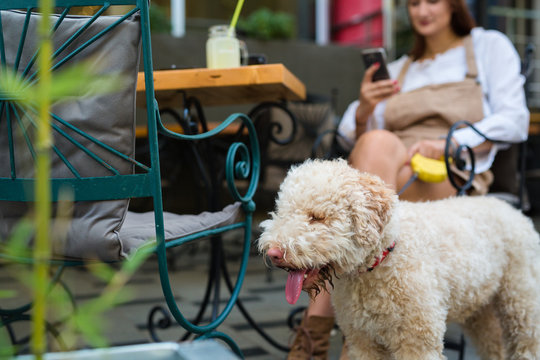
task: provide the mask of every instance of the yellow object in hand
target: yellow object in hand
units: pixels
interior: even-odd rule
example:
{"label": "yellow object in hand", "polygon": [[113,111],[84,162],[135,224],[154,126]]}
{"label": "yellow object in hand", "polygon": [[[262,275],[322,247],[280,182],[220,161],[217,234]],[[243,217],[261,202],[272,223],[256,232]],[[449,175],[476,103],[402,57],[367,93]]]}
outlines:
{"label": "yellow object in hand", "polygon": [[447,177],[446,166],[444,160],[439,160],[428,158],[416,153],[411,159],[410,161],[413,172],[417,173],[419,179],[425,182],[436,183],[444,181]]}

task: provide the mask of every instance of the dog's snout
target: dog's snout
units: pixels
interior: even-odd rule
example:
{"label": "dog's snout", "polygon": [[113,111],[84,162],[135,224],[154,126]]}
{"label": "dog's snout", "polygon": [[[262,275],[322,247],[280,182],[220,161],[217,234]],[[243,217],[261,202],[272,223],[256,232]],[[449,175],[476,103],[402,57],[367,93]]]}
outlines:
{"label": "dog's snout", "polygon": [[275,247],[271,248],[267,251],[267,253],[268,257],[272,260],[271,261],[275,263],[278,262],[278,263],[282,261],[283,259],[284,254],[283,253],[279,248]]}

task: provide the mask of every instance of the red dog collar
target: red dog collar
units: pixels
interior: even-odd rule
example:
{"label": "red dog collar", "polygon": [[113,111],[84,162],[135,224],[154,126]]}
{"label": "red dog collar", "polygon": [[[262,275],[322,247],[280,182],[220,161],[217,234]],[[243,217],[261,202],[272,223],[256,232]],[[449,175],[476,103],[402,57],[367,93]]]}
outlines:
{"label": "red dog collar", "polygon": [[394,241],[391,246],[384,250],[381,257],[377,258],[375,262],[371,267],[367,269],[367,271],[371,271],[384,260],[391,251],[393,251],[394,248],[396,244],[395,241]]}

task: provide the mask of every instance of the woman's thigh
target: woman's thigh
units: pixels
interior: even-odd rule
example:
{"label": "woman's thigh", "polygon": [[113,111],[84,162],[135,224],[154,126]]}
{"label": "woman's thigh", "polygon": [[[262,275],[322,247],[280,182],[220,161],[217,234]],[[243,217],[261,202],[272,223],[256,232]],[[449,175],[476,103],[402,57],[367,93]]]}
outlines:
{"label": "woman's thigh", "polygon": [[386,130],[372,130],[362,135],[358,140],[349,157],[350,164],[358,170],[367,172],[377,175],[391,187],[396,189],[397,184],[398,174],[402,166],[408,161],[407,156],[407,150],[399,138],[394,134]]}
{"label": "woman's thigh", "polygon": [[[411,177],[413,173],[409,164],[409,160],[406,147],[398,137],[390,131],[384,130],[372,130],[362,135],[358,140],[350,155],[349,160],[350,164],[361,171],[365,171],[377,175],[383,179],[388,186],[399,192]],[[456,194],[456,191],[448,180],[440,183],[427,183],[420,180],[416,180],[400,195],[400,199],[412,201],[420,201],[442,199]]]}

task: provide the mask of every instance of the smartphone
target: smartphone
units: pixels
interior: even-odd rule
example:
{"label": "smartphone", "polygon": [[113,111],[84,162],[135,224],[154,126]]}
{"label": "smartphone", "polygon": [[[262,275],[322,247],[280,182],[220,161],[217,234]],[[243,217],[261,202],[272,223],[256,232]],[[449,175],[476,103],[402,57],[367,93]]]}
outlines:
{"label": "smartphone", "polygon": [[373,77],[373,81],[376,81],[390,79],[389,73],[386,64],[386,53],[384,48],[374,48],[370,49],[366,49],[362,51],[362,55],[365,67],[365,69],[369,68],[373,64],[378,62],[380,65],[379,69],[374,73]]}

